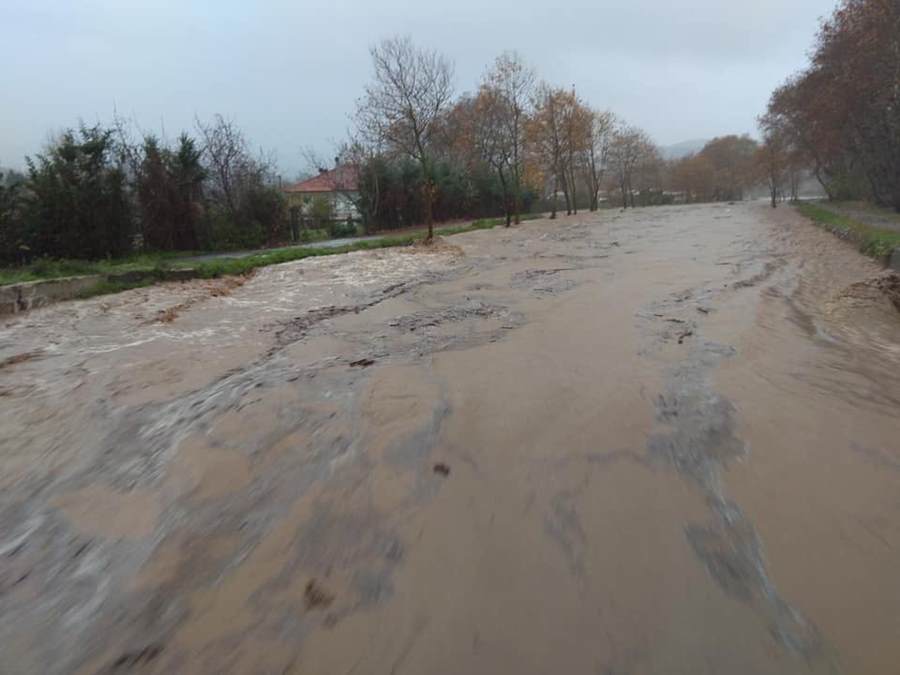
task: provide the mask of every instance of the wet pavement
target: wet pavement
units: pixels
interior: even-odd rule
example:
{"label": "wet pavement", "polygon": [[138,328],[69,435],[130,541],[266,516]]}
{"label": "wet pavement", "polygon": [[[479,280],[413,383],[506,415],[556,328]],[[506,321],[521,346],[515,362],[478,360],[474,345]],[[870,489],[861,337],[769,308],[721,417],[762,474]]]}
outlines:
{"label": "wet pavement", "polygon": [[900,316],[888,292],[896,285],[873,263],[788,210],[745,204],[658,208],[567,217],[454,236],[434,252],[392,249],[305,260],[262,269],[249,278],[167,284],[33,311],[0,327],[0,673],[604,673],[889,673],[900,663]]}

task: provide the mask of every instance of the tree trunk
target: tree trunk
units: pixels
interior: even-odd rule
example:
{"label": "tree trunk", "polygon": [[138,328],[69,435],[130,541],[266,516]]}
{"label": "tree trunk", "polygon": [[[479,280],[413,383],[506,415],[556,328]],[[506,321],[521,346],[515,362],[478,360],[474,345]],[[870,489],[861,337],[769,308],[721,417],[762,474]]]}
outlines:
{"label": "tree trunk", "polygon": [[[514,169],[513,181],[514,179],[514,200],[513,204],[514,212],[514,220],[517,225],[521,223],[521,186],[520,173],[517,165]],[[514,161],[518,162],[517,157]]]}
{"label": "tree trunk", "polygon": [[522,111],[518,106],[514,106],[513,137],[513,176],[514,204],[513,202],[515,224],[518,225],[521,221],[521,168],[520,157],[521,119]]}
{"label": "tree trunk", "polygon": [[576,185],[574,169],[570,170],[571,188],[572,200],[573,212],[576,216],[578,212],[577,205],[577,187]]}
{"label": "tree trunk", "polygon": [[561,177],[562,179],[564,196],[566,205],[567,216],[572,214],[572,210],[571,205],[569,192],[568,179],[566,175],[564,169]]}
{"label": "tree trunk", "polygon": [[820,184],[825,192],[828,200],[833,202],[834,197],[827,183],[823,178],[821,174],[821,168],[817,162],[813,172],[816,179]]}
{"label": "tree trunk", "polygon": [[552,203],[551,207],[552,211],[550,218],[555,219],[557,214],[557,210],[556,203],[557,199],[556,197],[558,189],[558,178],[555,177],[554,180],[552,196]]}
{"label": "tree trunk", "polygon": [[875,203],[881,206],[887,206],[887,202],[883,197],[880,191],[878,181],[871,170],[866,171],[866,177],[869,183]]}
{"label": "tree trunk", "polygon": [[505,220],[505,227],[510,227],[511,223],[511,201],[507,182],[501,165],[497,170],[502,189]]}
{"label": "tree trunk", "polygon": [[373,192],[369,227],[375,227],[377,223],[378,212],[380,205],[380,180],[378,176],[377,170],[373,172],[374,176],[373,180],[374,184],[374,188]]}
{"label": "tree trunk", "polygon": [[424,197],[425,219],[428,230],[426,241],[428,243],[432,242],[434,237],[433,228],[433,189],[431,180],[426,178],[424,185]]}

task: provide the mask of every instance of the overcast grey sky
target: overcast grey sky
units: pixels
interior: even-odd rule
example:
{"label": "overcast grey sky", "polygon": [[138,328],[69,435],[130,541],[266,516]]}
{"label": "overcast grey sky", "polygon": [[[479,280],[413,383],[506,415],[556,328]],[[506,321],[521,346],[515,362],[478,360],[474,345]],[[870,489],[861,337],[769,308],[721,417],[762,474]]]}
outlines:
{"label": "overcast grey sky", "polygon": [[655,0],[549,2],[545,0],[454,0],[436,3],[419,0],[174,0],[0,0],[0,165],[21,166],[23,155],[38,151],[52,131],[84,121],[109,121],[114,110],[137,119],[143,129],[175,135],[195,118],[220,113],[238,122],[254,144],[275,152],[286,177],[304,165],[299,150],[308,145],[330,156],[332,141],[343,137],[355,102],[370,74],[369,45],[392,34],[410,34],[418,44],[441,50],[455,61],[457,91],[472,90],[489,62],[503,49],[516,49],[550,82],[575,87],[593,105],[608,108],[647,130],[660,145],[735,132],[752,132],[771,90],[804,63],[820,18],[832,12],[834,0],[785,0],[664,2]]}

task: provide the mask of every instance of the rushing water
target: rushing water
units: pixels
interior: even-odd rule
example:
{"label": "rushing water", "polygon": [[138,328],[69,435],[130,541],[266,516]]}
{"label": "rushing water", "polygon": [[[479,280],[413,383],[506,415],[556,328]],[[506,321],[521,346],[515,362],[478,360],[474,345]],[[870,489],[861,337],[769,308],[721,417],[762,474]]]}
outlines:
{"label": "rushing water", "polygon": [[171,284],[37,310],[0,325],[0,672],[599,673],[884,673],[900,661],[900,453],[900,321],[880,268],[789,210],[742,204],[587,214],[462,235],[434,253],[385,251],[320,258],[268,268],[248,280]]}

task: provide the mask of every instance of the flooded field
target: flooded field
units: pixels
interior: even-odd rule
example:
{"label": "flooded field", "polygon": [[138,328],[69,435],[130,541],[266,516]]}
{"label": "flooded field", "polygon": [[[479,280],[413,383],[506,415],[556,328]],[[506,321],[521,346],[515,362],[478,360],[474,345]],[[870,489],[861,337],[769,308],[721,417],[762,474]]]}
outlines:
{"label": "flooded field", "polygon": [[170,284],[36,310],[0,324],[0,673],[298,673],[319,675],[500,673],[701,674],[890,673],[900,662],[900,316],[895,306],[898,284],[849,245],[813,227],[789,209],[738,204],[583,214],[456,236],[434,252],[387,250],[311,259],[264,269],[249,278]]}

